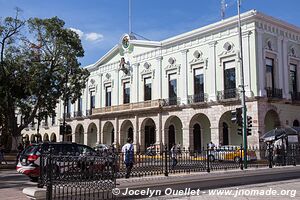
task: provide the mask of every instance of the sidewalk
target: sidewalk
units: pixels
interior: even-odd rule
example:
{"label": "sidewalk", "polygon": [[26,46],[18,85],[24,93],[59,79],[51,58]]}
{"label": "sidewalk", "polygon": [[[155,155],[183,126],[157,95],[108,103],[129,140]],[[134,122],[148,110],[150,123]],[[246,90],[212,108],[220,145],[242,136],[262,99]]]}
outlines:
{"label": "sidewalk", "polygon": [[[163,175],[136,178],[122,179],[117,179],[117,189],[119,192],[118,199],[125,199],[142,198],[145,196],[134,196],[122,195],[127,189],[134,190],[159,190],[163,191],[168,188],[172,188],[173,190],[194,189],[198,189],[203,190],[234,186],[241,185],[246,185],[250,184],[257,183],[286,180],[291,179],[300,178],[300,166],[284,166],[286,167],[266,168],[252,168],[241,171],[243,170],[213,171],[211,173],[203,172],[194,173],[186,174],[171,174],[167,177]],[[27,188],[27,192],[31,194],[45,192],[45,189],[41,189],[33,188]]]}

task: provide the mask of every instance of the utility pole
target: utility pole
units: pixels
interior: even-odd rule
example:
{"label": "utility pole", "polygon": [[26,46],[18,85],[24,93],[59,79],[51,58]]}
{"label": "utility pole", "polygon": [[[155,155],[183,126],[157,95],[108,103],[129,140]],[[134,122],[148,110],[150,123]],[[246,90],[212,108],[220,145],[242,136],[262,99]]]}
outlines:
{"label": "utility pole", "polygon": [[133,34],[132,33],[132,29],[131,20],[131,0],[129,0],[129,16],[128,14],[129,19],[128,17],[129,23],[129,35]]}
{"label": "utility pole", "polygon": [[222,20],[225,19],[225,15],[226,5],[227,7],[225,0],[221,0],[221,18]]}
{"label": "utility pole", "polygon": [[241,86],[241,96],[242,94],[241,103],[242,108],[243,114],[242,112],[243,120],[243,138],[244,156],[244,169],[248,168],[247,167],[247,111],[245,99],[245,91],[244,78],[243,59],[242,39],[242,30],[241,25],[240,10],[241,0],[237,0],[238,12],[238,23],[239,41],[239,49],[240,47],[239,55],[240,71],[241,83],[240,88]]}

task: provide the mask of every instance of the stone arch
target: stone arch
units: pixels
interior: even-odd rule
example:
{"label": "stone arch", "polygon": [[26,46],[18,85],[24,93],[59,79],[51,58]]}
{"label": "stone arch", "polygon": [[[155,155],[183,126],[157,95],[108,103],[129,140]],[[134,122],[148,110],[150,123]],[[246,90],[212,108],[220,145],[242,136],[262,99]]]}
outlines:
{"label": "stone arch", "polygon": [[135,142],[134,133],[133,123],[129,120],[124,120],[122,124],[120,130],[120,143],[122,147],[125,144],[128,137],[132,137],[130,138],[134,140],[132,141]]}
{"label": "stone arch", "polygon": [[84,128],[82,124],[78,124],[75,129],[75,142],[80,144],[84,144]]}
{"label": "stone arch", "polygon": [[243,139],[242,136],[237,134],[238,126],[237,124],[232,122],[231,119],[231,111],[229,110],[222,114],[219,121],[219,145],[240,145],[243,143]]}
{"label": "stone arch", "polygon": [[299,127],[300,125],[299,121],[297,119],[293,121],[293,127]]}
{"label": "stone arch", "polygon": [[115,130],[112,122],[108,121],[104,124],[102,133],[103,135],[103,139],[102,143],[110,145],[114,143],[115,141],[115,136],[116,138],[115,131]]}
{"label": "stone arch", "polygon": [[140,127],[141,133],[141,142],[140,140],[141,149],[143,150],[150,146],[151,145],[155,144],[159,141],[156,141],[156,126],[154,120],[151,118],[145,118],[141,124],[141,129]]}
{"label": "stone arch", "polygon": [[49,136],[46,132],[43,137],[43,141],[49,141]]}
{"label": "stone arch", "polygon": [[57,138],[55,133],[53,132],[50,137],[50,141],[53,142],[57,142]]}
{"label": "stone arch", "polygon": [[191,150],[200,151],[202,150],[200,149],[206,148],[207,144],[211,141],[211,124],[209,119],[208,116],[202,113],[198,113],[193,116],[190,121],[189,126],[190,145]]}
{"label": "stone arch", "polygon": [[278,114],[275,110],[271,109],[272,110],[267,111],[265,115],[264,122],[265,127],[264,131],[267,132],[277,127],[280,127],[280,119]]}
{"label": "stone arch", "polygon": [[35,135],[36,137],[36,142],[42,142],[42,135],[39,133]]}
{"label": "stone arch", "polygon": [[91,123],[88,127],[87,138],[87,145],[91,147],[95,147],[97,142],[97,127],[95,123]]}
{"label": "stone arch", "polygon": [[181,121],[180,118],[174,115],[171,115],[166,121],[164,127],[165,144],[167,145],[169,149],[172,147],[172,143],[174,143],[178,144],[182,146],[183,142],[183,133],[182,128],[183,126]]}

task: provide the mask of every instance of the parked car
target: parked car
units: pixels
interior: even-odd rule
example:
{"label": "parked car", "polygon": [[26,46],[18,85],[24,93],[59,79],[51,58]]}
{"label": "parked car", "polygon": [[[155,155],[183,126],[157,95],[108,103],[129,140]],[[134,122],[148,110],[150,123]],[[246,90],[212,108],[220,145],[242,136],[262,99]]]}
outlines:
{"label": "parked car", "polygon": [[97,144],[94,148],[97,152],[101,152],[102,151],[107,150],[111,147],[109,145],[105,144]]}
{"label": "parked car", "polygon": [[[41,151],[45,151],[50,149],[49,148],[51,145],[53,155],[78,155],[83,157],[86,155],[96,155],[96,151],[90,147],[85,145],[75,143],[61,142],[45,142],[43,143],[33,144],[24,149],[22,153],[19,155],[18,162],[16,168],[18,172],[26,175],[30,177],[31,180],[36,181],[38,178],[40,174],[40,159]],[[59,170],[61,169],[56,169]]]}
{"label": "parked car", "polygon": [[[233,161],[238,163],[242,160],[240,159],[244,159],[244,150],[242,150],[241,151],[240,146],[228,145],[224,145],[209,151],[209,157],[210,161],[217,161],[215,160],[222,161]],[[253,161],[257,160],[257,157],[255,151],[251,150],[248,150],[247,153],[247,160],[249,161]]]}

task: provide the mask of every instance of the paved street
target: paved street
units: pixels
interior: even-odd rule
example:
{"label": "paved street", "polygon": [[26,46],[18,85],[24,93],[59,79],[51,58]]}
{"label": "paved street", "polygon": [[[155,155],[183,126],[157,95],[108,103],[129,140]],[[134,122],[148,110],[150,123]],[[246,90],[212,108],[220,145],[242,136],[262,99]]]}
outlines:
{"label": "paved street", "polygon": [[36,183],[34,183],[30,182],[28,177],[24,175],[17,173],[16,170],[0,170],[0,199],[3,200],[23,200],[27,199],[22,192],[23,188],[26,187],[31,187],[36,185]]}
{"label": "paved street", "polygon": [[[200,191],[200,195],[190,196],[185,195],[181,196],[175,195],[146,198],[148,200],[170,200],[168,199],[177,200],[196,200],[200,199],[205,200],[230,200],[234,199],[243,200],[254,200],[258,199],[269,200],[281,200],[300,199],[300,179],[295,179],[291,180],[274,182],[255,184],[235,187],[231,187],[219,189],[219,195],[216,194],[217,190],[213,190],[209,191],[208,190]],[[258,191],[259,194],[266,193],[263,195],[250,195],[251,191]],[[275,192],[276,190],[277,195],[269,195],[269,191]],[[208,194],[215,191],[215,195]],[[225,195],[225,191],[227,191],[229,195]],[[231,191],[233,192],[230,195],[229,192]]]}

